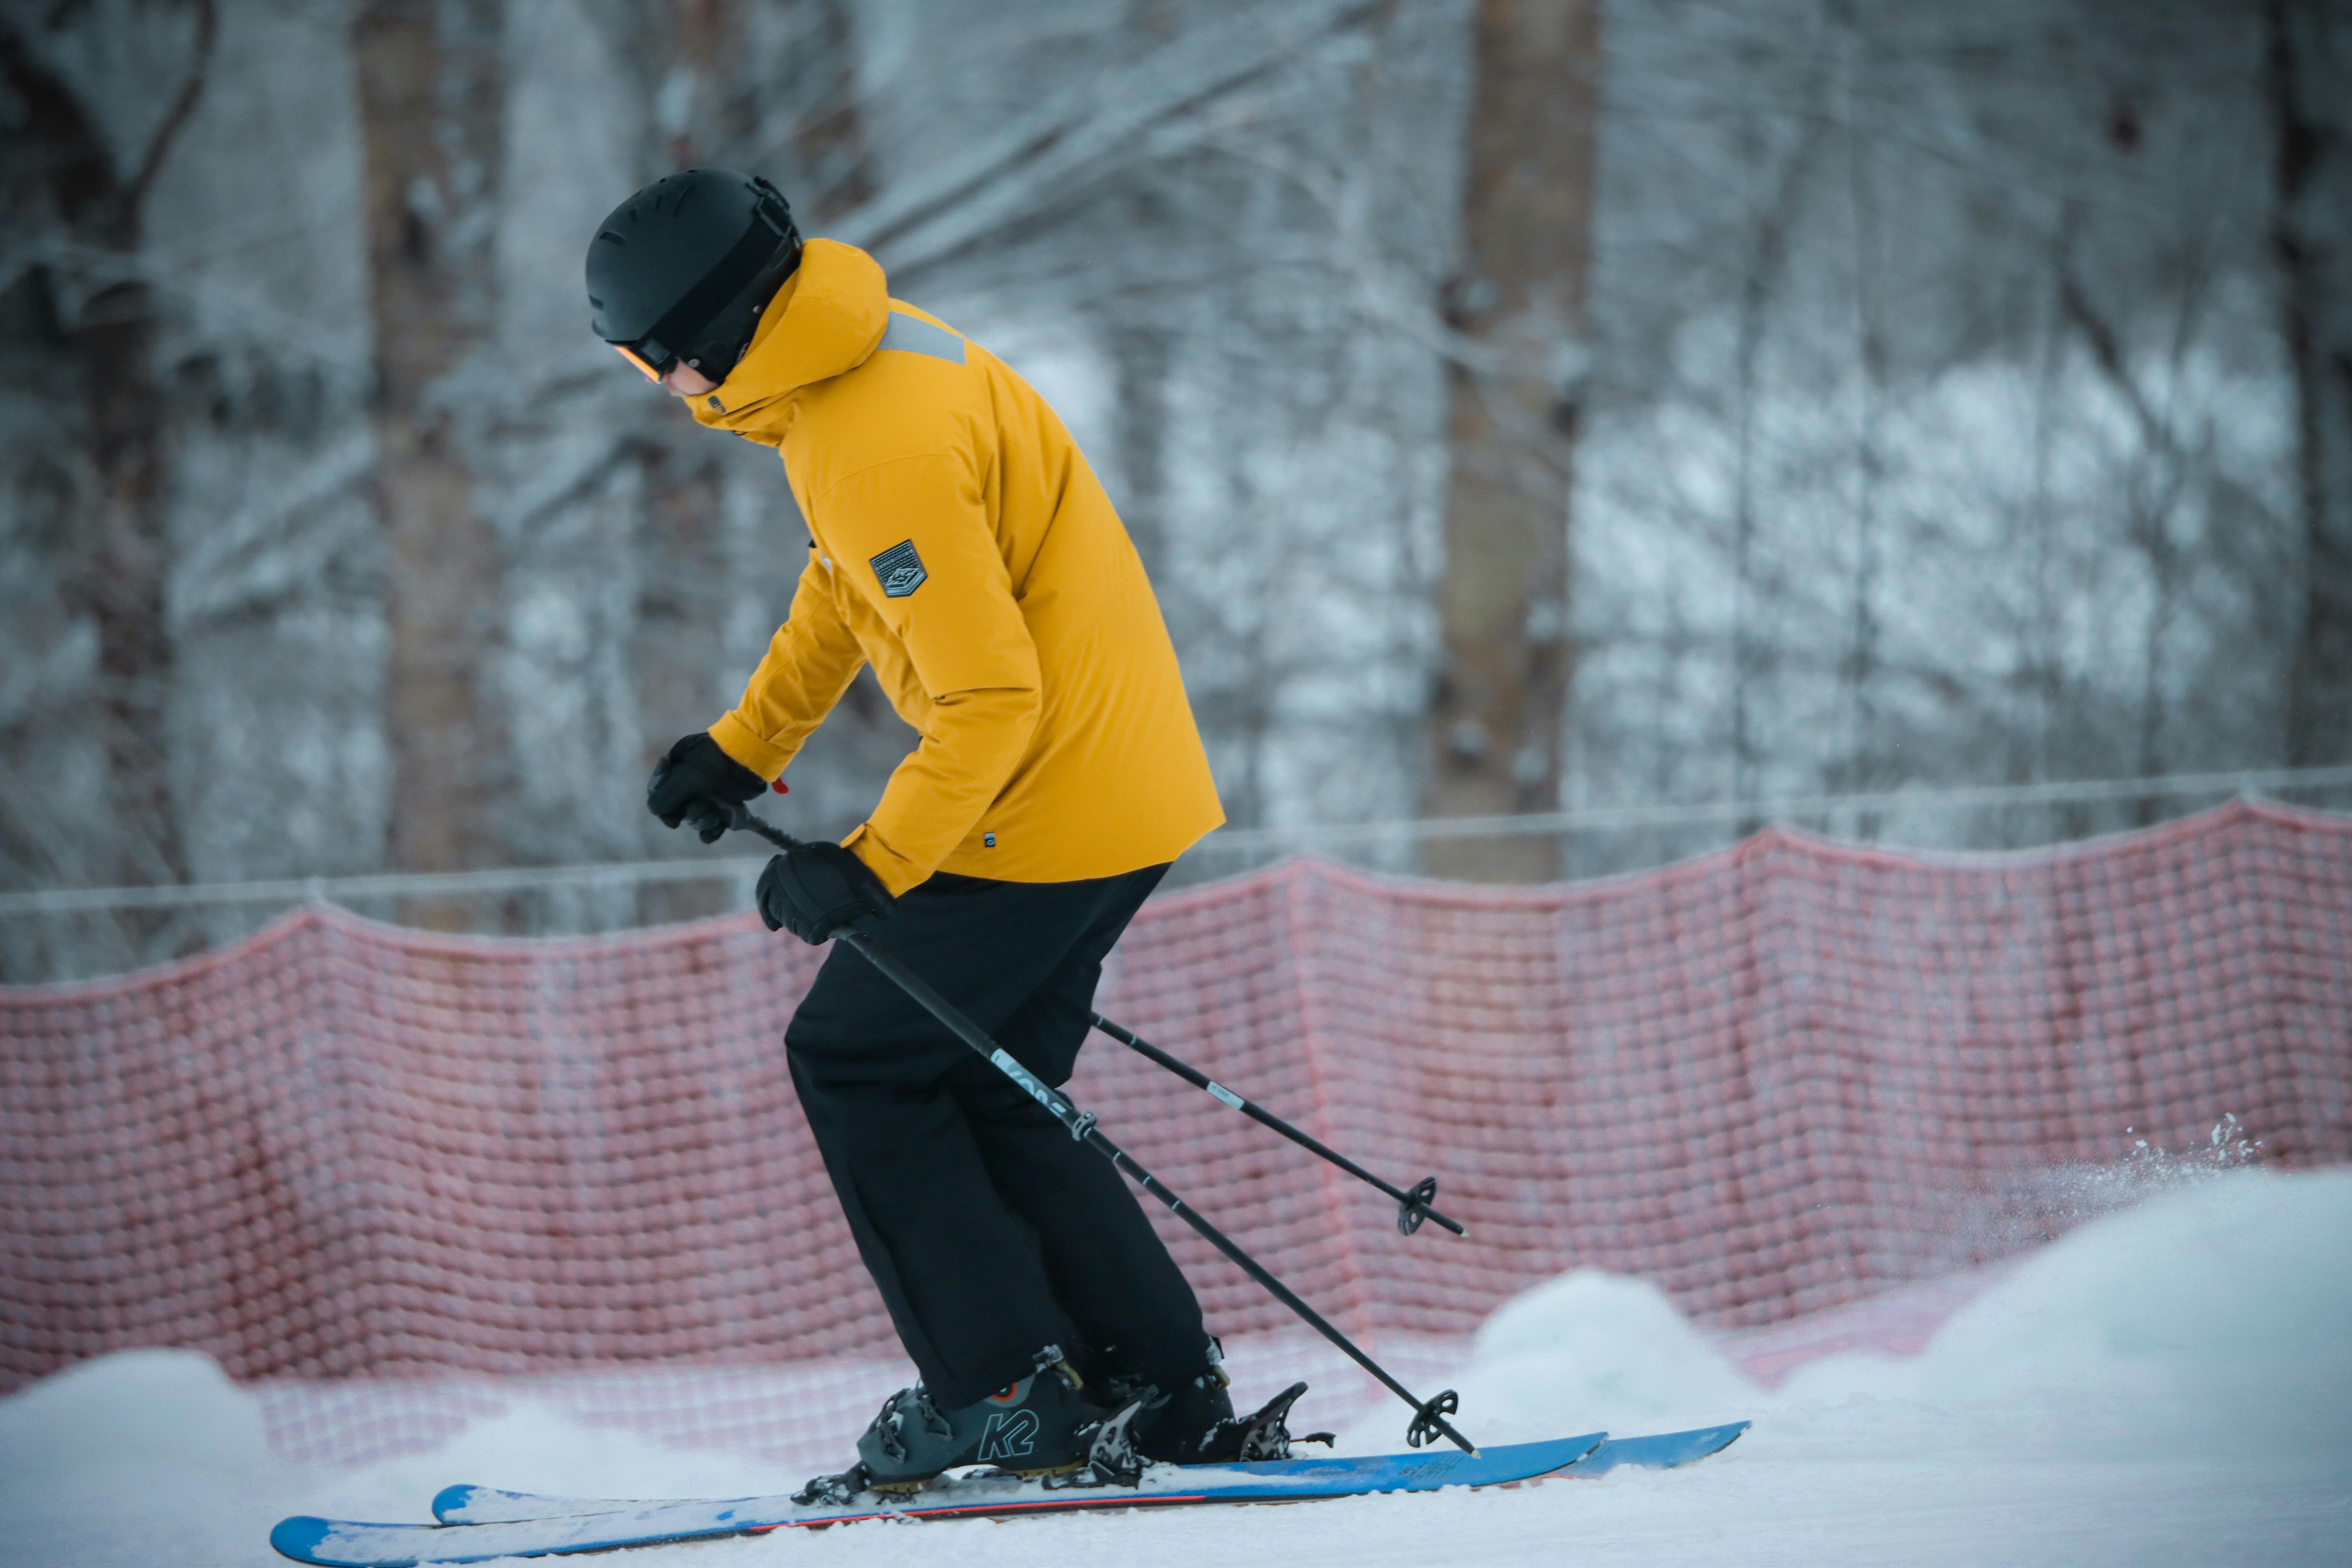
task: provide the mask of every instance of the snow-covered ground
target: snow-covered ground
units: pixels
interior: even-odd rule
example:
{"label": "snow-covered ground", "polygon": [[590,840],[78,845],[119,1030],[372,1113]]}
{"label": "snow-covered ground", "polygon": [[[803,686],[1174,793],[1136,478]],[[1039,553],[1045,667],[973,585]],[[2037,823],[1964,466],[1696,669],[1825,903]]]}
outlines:
{"label": "snow-covered ground", "polygon": [[[2352,1563],[2352,1171],[2289,1175],[2246,1171],[2200,1183],[2088,1225],[2022,1262],[1952,1316],[1916,1357],[1851,1353],[1811,1361],[1769,1392],[1748,1381],[1647,1284],[1591,1272],[1568,1275],[1505,1305],[1459,1373],[1465,1426],[1485,1442],[1607,1427],[1628,1434],[1752,1415],[1755,1429],[1726,1453],[1681,1473],[1627,1472],[1506,1492],[1375,1498],[1308,1506],[914,1525],[882,1523],[630,1553],[631,1568],[1024,1563],[1379,1564],[1967,1564]],[[270,1456],[258,1404],[197,1354],[153,1350],[88,1363],[0,1402],[0,1565],[271,1564],[267,1529],[286,1512],[420,1520],[432,1491],[457,1479],[594,1495],[735,1495],[790,1489],[800,1471],[728,1454],[676,1451],[523,1405],[467,1429],[438,1451],[333,1472],[292,1467]],[[1401,1420],[1378,1409],[1341,1433],[1346,1450],[1393,1448]]]}

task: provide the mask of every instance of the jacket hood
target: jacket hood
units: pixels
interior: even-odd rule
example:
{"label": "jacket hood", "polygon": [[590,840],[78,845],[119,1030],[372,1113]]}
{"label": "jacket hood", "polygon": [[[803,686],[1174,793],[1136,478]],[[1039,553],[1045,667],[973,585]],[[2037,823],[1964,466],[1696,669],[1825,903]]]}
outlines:
{"label": "jacket hood", "polygon": [[699,423],[759,440],[782,416],[793,392],[856,368],[873,353],[888,323],[888,297],[884,271],[866,252],[827,239],[812,239],[805,244],[799,268],[778,290],[780,308],[768,310],[742,359],[715,392],[685,400]]}

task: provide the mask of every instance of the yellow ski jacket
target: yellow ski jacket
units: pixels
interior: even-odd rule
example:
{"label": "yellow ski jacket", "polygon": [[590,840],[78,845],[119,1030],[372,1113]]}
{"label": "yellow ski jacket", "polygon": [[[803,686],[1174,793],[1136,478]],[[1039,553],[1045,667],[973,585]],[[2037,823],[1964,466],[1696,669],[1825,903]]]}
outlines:
{"label": "yellow ski jacket", "polygon": [[926,313],[889,298],[881,267],[859,249],[813,239],[726,383],[688,404],[700,423],[777,448],[811,546],[788,616],[735,709],[709,730],[727,753],[766,778],[777,778],[866,662],[921,742],[897,768],[870,818],[843,840],[896,895],[940,870],[1013,881],[1064,881],[1108,876],[1172,860],[1223,818],[1169,637],[1138,554],[1096,476],[1046,402],[1001,361]]}

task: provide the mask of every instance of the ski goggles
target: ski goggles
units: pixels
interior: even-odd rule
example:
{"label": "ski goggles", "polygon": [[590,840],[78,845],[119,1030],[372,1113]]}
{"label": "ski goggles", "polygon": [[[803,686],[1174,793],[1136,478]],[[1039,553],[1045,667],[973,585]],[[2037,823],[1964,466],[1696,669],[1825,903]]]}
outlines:
{"label": "ski goggles", "polygon": [[611,342],[609,346],[656,384],[680,363],[679,356],[653,339],[647,338],[634,343]]}

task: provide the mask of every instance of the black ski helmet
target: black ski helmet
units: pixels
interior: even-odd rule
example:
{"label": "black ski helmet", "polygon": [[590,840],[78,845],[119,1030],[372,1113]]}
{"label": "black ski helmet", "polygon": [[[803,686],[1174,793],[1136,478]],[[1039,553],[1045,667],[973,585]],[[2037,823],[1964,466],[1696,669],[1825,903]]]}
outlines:
{"label": "black ski helmet", "polygon": [[670,174],[633,195],[603,221],[588,249],[585,270],[594,331],[656,380],[684,361],[713,382],[723,382],[749,346],[761,310],[799,261],[802,242],[784,197],[765,178],[706,167]]}

